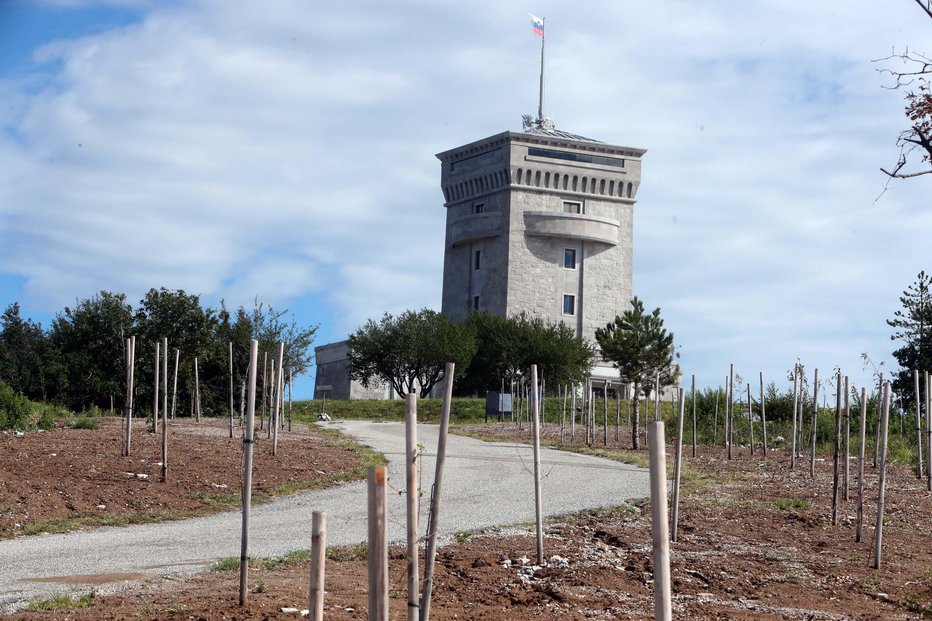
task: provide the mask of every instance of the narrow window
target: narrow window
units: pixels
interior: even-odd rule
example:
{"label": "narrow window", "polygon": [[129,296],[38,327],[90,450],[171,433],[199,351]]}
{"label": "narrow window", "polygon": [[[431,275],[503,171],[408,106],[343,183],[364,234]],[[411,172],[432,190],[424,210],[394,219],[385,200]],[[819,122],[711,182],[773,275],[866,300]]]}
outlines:
{"label": "narrow window", "polygon": [[563,213],[582,214],[582,206],[580,202],[563,201]]}
{"label": "narrow window", "polygon": [[474,205],[473,204],[472,212],[475,214],[480,214],[484,212],[484,203],[478,203]]}
{"label": "narrow window", "polygon": [[479,270],[481,266],[481,250],[475,250],[474,255],[474,270]]}
{"label": "narrow window", "polygon": [[563,299],[563,315],[575,315],[575,296],[568,294],[564,294]]}
{"label": "narrow window", "polygon": [[575,270],[576,268],[576,249],[568,248],[564,250],[563,268]]}
{"label": "narrow window", "polygon": [[478,296],[473,296],[472,305],[472,309],[476,311],[480,310],[479,309],[479,296],[477,295]]}

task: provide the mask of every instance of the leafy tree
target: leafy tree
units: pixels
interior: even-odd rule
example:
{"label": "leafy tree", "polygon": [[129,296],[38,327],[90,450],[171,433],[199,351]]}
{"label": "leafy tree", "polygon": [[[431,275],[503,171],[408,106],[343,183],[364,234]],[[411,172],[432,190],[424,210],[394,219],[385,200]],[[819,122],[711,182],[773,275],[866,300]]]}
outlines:
{"label": "leafy tree", "polygon": [[[897,140],[900,151],[896,165],[889,171],[883,168],[880,169],[891,178],[904,179],[932,173],[932,92],[929,78],[932,74],[932,58],[921,53],[908,50],[901,53],[895,53],[882,61],[897,61],[897,69],[886,67],[880,70],[894,79],[891,88],[905,90],[906,107],[905,112],[910,126],[901,132]],[[932,0],[913,0],[931,20],[932,18]],[[911,156],[918,151],[920,164],[918,170],[908,168]]]}
{"label": "leafy tree", "polygon": [[[664,329],[659,307],[649,314],[645,313],[643,302],[635,296],[631,301],[631,307],[604,328],[597,329],[595,336],[605,359],[613,362],[623,380],[631,383],[635,395],[659,373],[663,385],[676,377],[678,369],[674,362],[678,356],[674,347],[674,334]],[[639,399],[635,399],[633,406],[632,444],[635,449],[639,449],[638,420]]]}
{"label": "leafy tree", "polygon": [[67,382],[62,397],[63,402],[71,408],[80,409],[95,405],[102,408],[109,407],[110,397],[125,394],[125,339],[131,331],[133,323],[131,307],[126,303],[124,294],[102,291],[90,298],[78,301],[73,308],[66,307],[54,320],[50,334],[51,341],[60,354]]}
{"label": "leafy tree", "polygon": [[498,387],[503,380],[508,384],[518,381],[528,373],[531,364],[537,364],[541,375],[555,385],[571,382],[581,382],[590,371],[595,357],[596,351],[592,345],[577,337],[574,330],[562,322],[551,322],[538,317],[530,317],[523,313],[510,318],[492,315],[484,312],[476,312],[471,314],[467,322],[476,332],[477,350],[470,365],[457,381],[457,394],[481,394],[488,389]]}
{"label": "leafy tree", "polygon": [[893,385],[894,392],[902,395],[911,394],[914,390],[913,370],[923,371],[932,369],[932,278],[923,271],[918,274],[916,281],[907,287],[900,299],[902,308],[896,311],[893,318],[886,323],[895,330],[890,340],[900,341],[903,345],[894,351],[893,355],[901,369],[894,374]]}
{"label": "leafy tree", "polygon": [[416,311],[405,311],[396,317],[387,312],[378,323],[371,319],[349,336],[350,377],[368,387],[378,381],[389,383],[399,395],[419,390],[421,398],[426,398],[435,384],[443,378],[446,362],[454,362],[458,368],[466,369],[476,349],[474,330],[469,325],[453,322],[443,315],[430,309]]}
{"label": "leafy tree", "polygon": [[60,380],[58,359],[46,335],[39,324],[21,317],[19,303],[13,303],[7,307],[0,318],[0,380],[5,381],[12,390],[22,394],[29,398],[42,400],[57,397]]}

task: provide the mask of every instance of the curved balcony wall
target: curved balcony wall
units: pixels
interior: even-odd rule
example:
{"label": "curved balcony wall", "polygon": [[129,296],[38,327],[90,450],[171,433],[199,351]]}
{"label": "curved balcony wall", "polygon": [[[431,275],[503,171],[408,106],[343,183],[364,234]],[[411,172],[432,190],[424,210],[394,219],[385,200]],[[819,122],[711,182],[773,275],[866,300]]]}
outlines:
{"label": "curved balcony wall", "polygon": [[501,213],[495,212],[473,214],[455,221],[451,225],[451,244],[456,246],[487,238],[498,236],[501,232]]}
{"label": "curved balcony wall", "polygon": [[527,235],[571,239],[598,242],[613,246],[618,245],[619,233],[619,222],[610,219],[594,217],[583,214],[572,214],[538,211],[529,211],[524,214]]}

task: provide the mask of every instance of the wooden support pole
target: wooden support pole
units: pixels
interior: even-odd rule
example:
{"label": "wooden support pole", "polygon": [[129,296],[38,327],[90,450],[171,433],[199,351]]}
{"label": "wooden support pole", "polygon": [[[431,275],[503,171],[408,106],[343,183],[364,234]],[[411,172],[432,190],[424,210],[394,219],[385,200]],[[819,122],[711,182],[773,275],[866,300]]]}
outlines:
{"label": "wooden support pole", "polygon": [[684,389],[680,388],[678,391],[678,409],[677,428],[678,426],[675,454],[674,470],[673,495],[671,538],[674,543],[677,541],[679,508],[680,486],[682,458],[685,400]]}
{"label": "wooden support pole", "polygon": [[161,478],[162,482],[166,482],[168,474],[168,422],[169,418],[168,405],[168,356],[169,354],[167,337],[163,337],[162,346],[162,389],[163,400],[162,407],[162,455]]}
{"label": "wooden support pole", "polygon": [[325,578],[326,542],[326,512],[315,511],[312,515],[312,533],[310,579],[309,604],[309,612],[308,617],[309,621],[323,621],[324,591]]}
{"label": "wooden support pole", "polygon": [[178,370],[180,358],[180,350],[176,349],[175,363],[174,367],[173,378],[172,405],[171,406],[171,419],[175,419],[175,415],[177,392],[177,386]]}
{"label": "wooden support pole", "polygon": [[857,506],[856,542],[860,542],[862,538],[863,520],[863,502],[864,480],[864,465],[866,449],[866,430],[867,408],[867,395],[866,388],[862,387],[861,394],[860,423],[858,473]]}
{"label": "wooden support pole", "polygon": [[289,369],[288,392],[288,431],[291,432],[292,430],[292,404],[293,376],[293,372]]}
{"label": "wooden support pole", "polygon": [[603,380],[603,446],[607,446],[608,442],[608,392],[607,394],[608,386],[608,382]]}
{"label": "wooden support pole", "polygon": [[766,458],[768,454],[768,441],[767,430],[766,407],[766,398],[764,388],[764,380],[762,370],[760,373],[760,403],[762,426],[763,455]]}
{"label": "wooden support pole", "polygon": [[696,458],[697,440],[696,407],[696,381],[695,374],[692,374],[691,379],[691,398],[692,430],[692,456]]}
{"label": "wooden support pole", "polygon": [[917,465],[916,469],[917,477],[921,480],[923,477],[923,465],[922,448],[923,444],[922,421],[922,407],[920,387],[920,374],[918,368],[914,373],[915,407],[917,447]]}
{"label": "wooden support pole", "polygon": [[576,434],[576,413],[577,409],[576,402],[576,393],[575,382],[571,386],[572,395],[571,393],[571,411],[572,415],[571,420],[571,442],[575,444]]}
{"label": "wooden support pole", "polygon": [[890,383],[885,383],[882,390],[881,435],[880,461],[878,503],[875,536],[873,568],[879,569],[881,564],[885,492],[886,467],[887,463],[889,409],[890,401]]}
{"label": "wooden support pole", "polygon": [[932,377],[928,371],[925,372],[926,388],[925,398],[926,412],[926,419],[927,449],[926,453],[928,461],[927,468],[927,490],[932,492]]}
{"label": "wooden support pole", "polygon": [[812,422],[810,432],[811,439],[810,462],[810,478],[815,479],[815,463],[816,443],[817,429],[818,407],[818,387],[819,383],[818,376],[818,369],[814,369],[813,399],[813,403]]}
{"label": "wooden support pole", "polygon": [[129,456],[131,451],[132,401],[132,339],[126,338],[126,393],[124,419],[124,444],[122,454],[124,456]]}
{"label": "wooden support pole", "polygon": [[[716,389],[715,395],[714,416],[713,431],[712,446],[716,446],[717,442],[718,419],[719,415],[719,402],[721,391],[721,386]],[[727,376],[725,379],[727,383]]]}
{"label": "wooden support pole", "polygon": [[199,384],[198,359],[195,355],[194,360],[195,386],[195,400],[194,404],[195,406],[195,410],[196,422],[200,422],[201,410],[201,405]]}
{"label": "wooden support pole", "polygon": [[565,437],[566,416],[567,412],[568,391],[568,386],[564,384],[562,387],[563,393],[563,408],[561,420],[560,435],[560,444],[564,443]]}
{"label": "wooden support pole", "polygon": [[846,502],[849,501],[850,448],[850,392],[849,377],[845,375],[844,382],[844,457],[843,482],[843,497]]}
{"label": "wooden support pole", "polygon": [[157,434],[159,426],[160,390],[160,381],[161,359],[160,352],[161,343],[157,340],[155,344],[154,359],[153,405],[152,412],[152,432]]}
{"label": "wooden support pole", "polygon": [[430,504],[425,562],[423,590],[421,596],[420,621],[429,621],[430,608],[437,543],[437,534],[439,527],[440,505],[447,437],[449,424],[455,364],[447,362],[444,377],[445,381],[444,396],[442,404],[435,473],[433,489],[430,500]]}
{"label": "wooden support pole", "polygon": [[249,529],[249,523],[251,502],[252,464],[253,460],[255,405],[256,399],[256,385],[258,346],[258,341],[252,340],[250,346],[248,381],[248,399],[246,423],[246,432],[243,439],[244,445],[244,472],[242,494],[242,515],[239,605],[244,606],[247,600]]}
{"label": "wooden support pole", "polygon": [[386,528],[386,485],[387,481],[386,468],[382,466],[371,466],[368,471],[368,621],[389,621],[388,563],[388,550]]}
{"label": "wooden support pole", "polygon": [[278,379],[273,390],[275,395],[274,414],[275,423],[273,433],[273,455],[277,455],[278,437],[278,433],[281,422],[282,412],[281,403],[282,405],[283,368],[284,342],[280,342],[279,344],[277,365],[273,365],[273,376],[274,378],[276,369],[278,374]]}
{"label": "wooden support pole", "polygon": [[732,418],[733,404],[733,389],[734,365],[730,364],[728,380],[726,387],[725,419],[725,431],[727,451],[727,459],[732,460],[733,424]]}
{"label": "wooden support pole", "polygon": [[234,387],[233,364],[233,344],[231,340],[229,343],[229,437],[233,439],[234,400]]}
{"label": "wooden support pole", "polygon": [[836,398],[835,421],[833,456],[833,481],[832,504],[832,526],[837,525],[837,514],[841,468],[841,432],[842,428],[841,421],[841,406],[842,376],[840,370],[836,376]]}
{"label": "wooden support pole", "polygon": [[652,552],[654,587],[654,621],[673,621],[672,611],[669,536],[668,526],[666,465],[664,423],[660,421],[653,421],[647,425],[647,438],[650,468],[650,489],[652,525]]}
{"label": "wooden support pole", "polygon": [[749,382],[746,386],[747,394],[748,417],[749,427],[749,435],[750,453],[753,457],[755,448],[753,419],[752,402]]}
{"label": "wooden support pole", "polygon": [[417,425],[417,396],[413,393],[409,393],[406,397],[405,437],[406,441],[406,506],[407,528],[407,621],[418,621],[419,613],[419,569],[418,562],[419,558],[418,533],[418,491],[417,470],[418,462]]}
{"label": "wooden support pole", "polygon": [[541,493],[540,440],[539,403],[539,393],[537,381],[537,364],[531,364],[531,375],[532,391],[531,398],[533,445],[534,477],[535,505],[537,548],[537,564],[542,566],[544,562],[543,531],[543,518]]}
{"label": "wooden support pole", "polygon": [[269,391],[268,416],[269,416],[267,432],[267,438],[272,439],[273,427],[277,427],[275,420],[275,410],[277,403],[277,398],[275,394],[275,387],[277,386],[276,373],[276,362],[273,356],[269,371],[269,381],[268,385]]}
{"label": "wooden support pole", "polygon": [[875,426],[875,437],[874,450],[873,467],[877,467],[878,463],[881,426],[880,422],[881,415],[880,411],[883,391],[883,372],[879,376],[878,387],[877,410],[877,418]]}
{"label": "wooden support pole", "polygon": [[260,413],[260,420],[259,429],[264,430],[267,401],[268,371],[268,351],[263,352],[262,389]]}
{"label": "wooden support pole", "polygon": [[794,365],[793,376],[793,395],[792,418],[792,432],[791,447],[792,449],[790,463],[790,469],[794,469],[796,464],[797,450],[798,452],[797,441],[798,407],[799,387],[799,369],[798,365]]}

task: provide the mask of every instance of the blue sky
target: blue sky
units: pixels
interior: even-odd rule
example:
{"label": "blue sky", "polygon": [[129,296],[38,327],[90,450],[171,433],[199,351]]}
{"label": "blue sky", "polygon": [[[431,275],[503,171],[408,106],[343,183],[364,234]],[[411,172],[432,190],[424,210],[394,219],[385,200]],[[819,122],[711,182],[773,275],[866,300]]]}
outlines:
{"label": "blue sky", "polygon": [[[810,368],[842,368],[856,384],[869,380],[859,354],[891,364],[888,319],[897,309],[899,295],[929,263],[930,179],[886,184],[878,168],[895,163],[895,136],[904,127],[902,94],[885,90],[874,60],[904,47],[929,52],[932,25],[910,0],[852,6],[840,0],[701,3],[663,0],[516,3],[352,0],[340,3],[110,0],[0,1],[0,307],[14,301],[45,326],[60,308],[103,289],[124,292],[135,301],[150,287],[184,288],[211,304],[249,305],[255,297],[293,312],[301,323],[320,324],[319,343],[342,338],[367,318],[406,308],[440,307],[444,220],[436,152],[519,126],[522,114],[536,111],[539,39],[532,33],[527,11],[548,18],[548,113],[562,129],[617,144],[647,148],[635,217],[634,291],[651,307],[659,305],[680,346],[682,368],[702,385],[720,384],[732,361],[744,378],[782,379],[798,357]],[[310,394],[312,378],[298,385],[298,395]]]}

